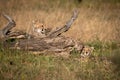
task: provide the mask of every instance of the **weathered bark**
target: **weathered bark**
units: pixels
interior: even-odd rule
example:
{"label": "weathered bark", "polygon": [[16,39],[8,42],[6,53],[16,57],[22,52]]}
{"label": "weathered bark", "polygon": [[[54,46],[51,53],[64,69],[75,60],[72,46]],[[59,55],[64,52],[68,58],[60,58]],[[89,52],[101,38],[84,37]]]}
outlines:
{"label": "weathered bark", "polygon": [[3,14],[4,18],[6,18],[8,21],[7,25],[0,31],[0,37],[1,39],[6,37],[10,32],[11,29],[16,26],[16,24],[14,20],[7,15],[5,14]]}
{"label": "weathered bark", "polygon": [[76,11],[75,10],[70,20],[62,27],[52,31],[46,36],[51,37],[56,37],[64,32],[68,31],[72,24],[76,19],[78,15],[78,12]]}
{"label": "weathered bark", "polygon": [[14,20],[8,16],[6,15],[3,16],[10,22],[1,30],[1,35],[2,33],[3,37],[6,37],[7,35],[7,40],[6,38],[3,44],[4,47],[6,48],[6,47],[10,49],[28,50],[31,51],[47,51],[45,50],[49,51],[60,52],[67,51],[68,53],[74,48],[75,48],[79,51],[82,51],[83,47],[83,45],[78,42],[75,41],[70,38],[58,36],[64,32],[68,31],[72,24],[74,22],[78,15],[78,12],[74,11],[73,15],[69,21],[62,27],[58,29],[51,31],[53,32],[48,33],[47,37],[41,38],[28,38],[32,36],[33,35],[30,35],[24,32],[10,32],[11,29],[16,25]]}
{"label": "weathered bark", "polygon": [[79,43],[78,43],[74,40],[73,40],[70,38],[62,37],[58,36],[60,37],[48,38],[40,38],[36,39],[38,38],[34,39],[36,38],[27,39],[13,40],[5,42],[4,43],[4,47],[7,47],[11,49],[28,50],[26,51],[49,51],[58,52],[62,52],[67,51],[68,53],[75,48],[77,50],[81,52],[83,48],[83,44]]}

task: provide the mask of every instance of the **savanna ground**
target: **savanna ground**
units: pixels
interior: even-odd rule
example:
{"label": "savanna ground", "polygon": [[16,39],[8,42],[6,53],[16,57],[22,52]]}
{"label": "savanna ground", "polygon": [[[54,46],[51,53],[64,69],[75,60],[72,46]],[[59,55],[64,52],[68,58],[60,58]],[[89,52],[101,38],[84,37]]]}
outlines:
{"label": "savanna ground", "polygon": [[[76,9],[79,11],[79,15],[77,19],[74,23],[69,31],[64,34],[63,35],[71,37],[79,40],[85,44],[91,46],[95,48],[90,58],[87,58],[81,59],[79,54],[75,50],[71,52],[71,56],[68,58],[60,57],[56,57],[52,55],[38,55],[30,54],[33,52],[15,50],[3,49],[1,44],[0,47],[0,80],[120,80],[120,26],[120,0],[0,0],[0,14],[2,13],[6,13],[10,15],[16,22],[16,28],[13,29],[16,30],[22,30],[31,33],[32,20],[39,19],[48,27],[52,28],[55,27],[63,26],[65,23],[70,17],[74,9]],[[5,25],[7,21],[0,15],[0,28],[1,28]]]}

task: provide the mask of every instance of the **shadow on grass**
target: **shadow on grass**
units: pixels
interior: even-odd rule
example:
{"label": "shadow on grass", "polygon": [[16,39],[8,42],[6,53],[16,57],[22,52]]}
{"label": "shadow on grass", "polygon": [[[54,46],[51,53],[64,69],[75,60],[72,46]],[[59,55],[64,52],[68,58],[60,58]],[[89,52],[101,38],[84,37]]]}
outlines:
{"label": "shadow on grass", "polygon": [[120,74],[120,49],[115,50],[113,51],[113,55],[111,56],[111,60],[116,66],[116,70],[114,71],[119,72],[119,76]]}

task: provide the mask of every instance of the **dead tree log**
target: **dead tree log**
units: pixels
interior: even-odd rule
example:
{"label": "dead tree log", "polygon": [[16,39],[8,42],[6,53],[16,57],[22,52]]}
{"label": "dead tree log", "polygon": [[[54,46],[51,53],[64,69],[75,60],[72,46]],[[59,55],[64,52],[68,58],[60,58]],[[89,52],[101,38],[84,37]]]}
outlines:
{"label": "dead tree log", "polygon": [[6,18],[8,21],[7,25],[1,30],[0,31],[0,37],[1,39],[6,37],[10,32],[11,29],[16,26],[16,24],[14,20],[12,18],[5,14],[3,14],[4,18]]}
{"label": "dead tree log", "polygon": [[60,36],[59,35],[67,31],[68,31],[72,24],[74,22],[78,15],[78,12],[76,11],[74,11],[73,15],[69,21],[62,27],[54,30],[47,34],[47,36],[42,38],[28,38],[34,35],[30,35],[25,32],[17,31],[19,32],[12,32],[11,29],[16,25],[14,20],[7,15],[4,14],[3,16],[9,21],[7,25],[0,31],[0,40],[2,40],[3,44],[2,44],[3,46],[2,47],[11,49],[15,49],[31,51],[39,51],[37,52],[51,51],[53,54],[53,52],[62,53],[62,54],[65,53],[69,54],[71,51],[75,49],[80,52],[82,57],[88,56],[88,55],[92,53],[90,52],[94,49],[93,48],[84,46],[84,45],[79,42],[79,41],[71,39],[71,38]]}
{"label": "dead tree log", "polygon": [[82,46],[84,45],[72,39],[67,37],[59,36],[60,37],[48,38],[36,38],[26,39],[14,40],[10,42],[11,41],[5,42],[4,43],[4,47],[6,47],[10,49],[27,50],[25,51],[41,51],[39,52],[44,51],[46,51],[59,52],[57,53],[62,52],[66,52],[70,53],[70,51],[72,51],[74,49],[79,50],[77,51],[81,52],[84,46]]}
{"label": "dead tree log", "polygon": [[78,15],[78,12],[76,11],[74,11],[72,16],[70,20],[62,27],[52,31],[46,36],[49,37],[56,37],[64,32],[68,31],[72,24],[76,19]]}
{"label": "dead tree log", "polygon": [[29,51],[47,51],[45,50],[49,51],[60,52],[67,51],[68,53],[74,48],[75,48],[79,51],[82,51],[83,47],[84,47],[83,44],[79,43],[74,40],[70,38],[58,36],[61,34],[67,31],[68,31],[72,24],[74,22],[78,15],[78,12],[76,11],[75,10],[70,20],[62,27],[58,29],[56,29],[54,30],[49,33],[48,34],[46,37],[42,38],[28,38],[29,36],[33,36],[31,35],[30,35],[24,32],[11,32],[10,30],[16,25],[14,20],[7,15],[2,15],[10,22],[1,30],[1,34],[0,35],[4,35],[2,36],[5,37],[7,36],[7,38],[4,42],[3,46],[6,48],[6,47],[10,49],[28,50]]}

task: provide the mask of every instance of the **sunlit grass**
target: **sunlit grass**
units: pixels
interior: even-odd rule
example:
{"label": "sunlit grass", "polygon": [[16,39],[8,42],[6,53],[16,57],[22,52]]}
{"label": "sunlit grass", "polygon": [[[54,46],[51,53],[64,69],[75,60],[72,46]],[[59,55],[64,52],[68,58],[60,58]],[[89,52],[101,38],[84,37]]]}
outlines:
{"label": "sunlit grass", "polygon": [[[100,41],[120,41],[120,37],[119,32],[120,34],[119,21],[119,15],[120,9],[119,11],[120,4],[119,0],[97,0],[99,1],[91,0],[82,0],[80,3],[79,0],[56,0],[53,1],[49,0],[40,1],[38,0],[33,0],[29,1],[23,0],[17,1],[19,0],[12,1],[14,0],[6,0],[8,1],[1,0],[0,6],[1,12],[2,13],[8,13],[16,22],[16,28],[14,29],[18,29],[23,30],[27,32],[30,32],[32,24],[32,21],[36,19],[40,19],[46,26],[51,28],[55,27],[59,27],[64,25],[70,18],[72,14],[73,10],[77,9],[79,11],[79,15],[77,19],[72,26],[72,28],[64,35],[67,36],[72,37],[76,39],[80,39],[83,42],[92,41],[97,38],[99,38]],[[0,27],[3,27],[5,24],[6,23],[2,16],[0,16],[1,21],[2,20],[0,24]],[[76,34],[76,36],[73,35]]]}

